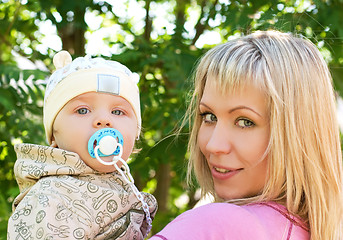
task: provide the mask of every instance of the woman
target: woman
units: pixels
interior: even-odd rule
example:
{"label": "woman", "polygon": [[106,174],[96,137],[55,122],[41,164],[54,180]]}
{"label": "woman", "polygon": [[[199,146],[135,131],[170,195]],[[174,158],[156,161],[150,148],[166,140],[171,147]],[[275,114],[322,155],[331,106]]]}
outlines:
{"label": "woman", "polygon": [[189,143],[190,158],[188,179],[194,173],[204,195],[211,194],[215,197],[215,202],[183,213],[151,239],[284,239],[339,240],[343,239],[343,195],[342,160],[334,94],[331,77],[326,64],[316,47],[308,41],[288,34],[275,31],[265,31],[252,34],[215,47],[206,53],[197,66],[195,77],[195,89],[190,110],[194,120]]}

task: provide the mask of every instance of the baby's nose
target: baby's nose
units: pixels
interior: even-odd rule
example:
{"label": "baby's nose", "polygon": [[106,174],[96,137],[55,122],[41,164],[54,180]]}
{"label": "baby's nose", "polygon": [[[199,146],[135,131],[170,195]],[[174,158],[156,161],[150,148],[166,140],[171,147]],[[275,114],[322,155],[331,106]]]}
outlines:
{"label": "baby's nose", "polygon": [[97,124],[97,126],[104,126],[105,125],[109,127],[110,125],[110,123],[108,122],[104,123],[106,122],[101,122],[100,120]]}
{"label": "baby's nose", "polygon": [[103,118],[97,119],[95,121],[95,127],[111,127],[112,125],[110,120],[104,117]]}

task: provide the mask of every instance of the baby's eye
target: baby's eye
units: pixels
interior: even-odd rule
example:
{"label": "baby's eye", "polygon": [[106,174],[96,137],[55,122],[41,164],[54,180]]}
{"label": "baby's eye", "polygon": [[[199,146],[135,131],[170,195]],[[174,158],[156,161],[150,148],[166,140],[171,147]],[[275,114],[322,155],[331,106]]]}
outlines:
{"label": "baby's eye", "polygon": [[77,114],[78,113],[83,115],[89,113],[89,110],[86,108],[81,108],[77,110]]}
{"label": "baby's eye", "polygon": [[113,109],[112,114],[117,115],[123,115],[124,114],[123,111],[117,109],[115,110],[114,111]]}
{"label": "baby's eye", "polygon": [[244,119],[238,119],[236,123],[237,126],[242,128],[246,128],[251,127],[255,125],[254,122],[250,121],[252,120]]}
{"label": "baby's eye", "polygon": [[204,113],[200,114],[203,120],[203,122],[208,123],[212,123],[217,121],[217,118],[214,114],[210,113]]}

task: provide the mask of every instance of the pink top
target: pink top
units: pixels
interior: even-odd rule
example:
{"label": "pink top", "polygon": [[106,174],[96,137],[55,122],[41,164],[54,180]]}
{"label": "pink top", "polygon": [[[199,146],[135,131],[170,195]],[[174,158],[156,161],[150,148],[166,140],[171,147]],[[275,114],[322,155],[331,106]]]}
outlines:
{"label": "pink top", "polygon": [[231,239],[240,240],[250,239],[259,240],[277,239],[284,240],[310,240],[309,232],[298,219],[289,214],[284,206],[271,202],[269,203],[261,203],[242,206],[226,203],[212,203],[187,211],[180,215],[171,222],[161,231],[157,234],[153,236],[150,240],[194,240],[233,240]]}

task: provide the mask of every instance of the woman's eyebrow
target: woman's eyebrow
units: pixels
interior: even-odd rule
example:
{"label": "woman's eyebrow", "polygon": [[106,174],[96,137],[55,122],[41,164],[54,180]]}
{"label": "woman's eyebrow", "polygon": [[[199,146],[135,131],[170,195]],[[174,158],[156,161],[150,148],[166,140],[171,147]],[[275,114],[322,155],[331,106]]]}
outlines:
{"label": "woman's eyebrow", "polygon": [[202,102],[200,102],[199,105],[201,105],[211,110],[212,110],[209,106]]}
{"label": "woman's eyebrow", "polygon": [[253,109],[249,107],[245,106],[239,106],[235,107],[229,110],[229,113],[231,113],[237,110],[239,110],[244,109],[249,110],[253,112],[262,118],[262,116],[257,112]]}

